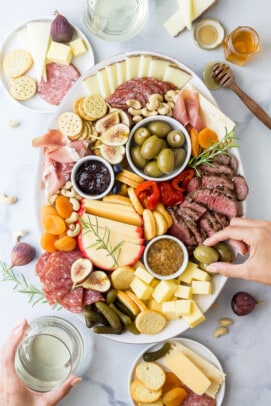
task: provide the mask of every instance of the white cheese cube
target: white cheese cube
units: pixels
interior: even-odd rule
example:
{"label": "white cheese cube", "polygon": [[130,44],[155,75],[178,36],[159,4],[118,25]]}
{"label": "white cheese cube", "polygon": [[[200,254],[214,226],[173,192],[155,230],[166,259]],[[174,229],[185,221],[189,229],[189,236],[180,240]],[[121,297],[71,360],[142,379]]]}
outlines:
{"label": "white cheese cube", "polygon": [[183,285],[179,285],[176,290],[174,294],[175,297],[185,299],[191,299],[192,297],[192,288],[189,286]]}
{"label": "white cheese cube", "polygon": [[176,300],[175,303],[175,311],[178,317],[180,318],[181,316],[188,315],[191,313],[192,307],[192,302],[193,301],[184,299],[182,300]]}
{"label": "white cheese cube", "polygon": [[192,282],[193,276],[194,273],[197,268],[198,270],[197,264],[190,262],[188,262],[188,264],[184,272],[178,277],[178,281],[183,282],[189,284]]}
{"label": "white cheese cube", "polygon": [[193,275],[193,279],[195,280],[202,281],[209,281],[211,280],[211,276],[208,273],[208,272],[202,270],[198,268],[199,269],[196,269]]}
{"label": "white cheese cube", "polygon": [[80,56],[86,53],[87,52],[87,48],[82,38],[78,38],[70,42],[69,44],[72,50],[74,56]]}
{"label": "white cheese cube", "polygon": [[153,292],[153,288],[137,277],[136,278],[135,276],[130,285],[130,287],[138,298],[142,300],[148,300]]}
{"label": "white cheese cube", "polygon": [[47,61],[49,62],[53,62],[65,65],[69,65],[72,59],[73,55],[72,49],[69,45],[65,44],[59,43],[52,41],[49,48],[47,55]]}
{"label": "white cheese cube", "polygon": [[212,293],[212,283],[208,281],[192,281],[192,294],[201,294],[208,295]]}
{"label": "white cheese cube", "polygon": [[172,280],[161,280],[155,288],[152,294],[152,297],[159,303],[170,300],[174,294],[177,288],[177,287],[176,283]]}
{"label": "white cheese cube", "polygon": [[162,312],[162,303],[158,303],[156,300],[152,299],[150,299],[149,301],[148,299],[147,306],[148,308],[154,310],[161,312]]}
{"label": "white cheese cube", "polygon": [[177,314],[175,305],[176,301],[174,300],[172,301],[166,301],[162,303],[162,313],[166,316],[167,320],[175,320],[179,319],[179,315]]}
{"label": "white cheese cube", "polygon": [[149,284],[153,281],[154,277],[143,267],[138,266],[136,269],[134,274],[143,281],[148,284]]}
{"label": "white cheese cube", "polygon": [[188,315],[183,315],[183,319],[186,321],[190,328],[194,328],[195,327],[206,319],[205,318],[204,314],[201,311],[197,304],[196,304],[194,300],[191,300],[191,313]]}

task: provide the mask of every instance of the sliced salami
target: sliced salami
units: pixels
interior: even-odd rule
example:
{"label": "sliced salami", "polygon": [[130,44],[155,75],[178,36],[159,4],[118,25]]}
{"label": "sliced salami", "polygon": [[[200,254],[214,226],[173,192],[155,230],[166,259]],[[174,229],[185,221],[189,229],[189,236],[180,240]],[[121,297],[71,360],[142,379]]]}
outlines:
{"label": "sliced salami", "polygon": [[105,300],[103,296],[100,292],[89,289],[85,289],[84,291],[83,300],[83,305],[89,305],[98,301],[103,301]]}
{"label": "sliced salami", "polygon": [[74,313],[80,313],[82,309],[83,303],[83,289],[82,287],[78,287],[78,288],[72,291],[67,292],[64,297],[57,299],[58,303],[68,310]]}
{"label": "sliced salami", "polygon": [[62,100],[68,91],[80,76],[79,72],[72,64],[66,65],[58,64],[53,62],[46,65],[46,69],[47,81],[43,79],[38,83],[38,92],[41,97],[47,102],[52,105],[58,105]]}
{"label": "sliced salami", "polygon": [[189,392],[188,395],[182,403],[182,406],[216,406],[216,400],[212,398],[205,394],[201,395],[198,395],[186,388],[187,391]]}

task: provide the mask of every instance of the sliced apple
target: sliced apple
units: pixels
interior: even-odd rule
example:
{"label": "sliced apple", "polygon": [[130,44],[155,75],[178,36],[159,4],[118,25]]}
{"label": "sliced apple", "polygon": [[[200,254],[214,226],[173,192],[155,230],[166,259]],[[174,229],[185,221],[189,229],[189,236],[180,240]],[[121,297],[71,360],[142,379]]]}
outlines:
{"label": "sliced apple", "polygon": [[109,290],[111,286],[111,284],[110,280],[108,276],[104,271],[97,270],[92,272],[88,278],[86,279],[82,285],[85,289],[90,289],[101,292],[105,292]]}

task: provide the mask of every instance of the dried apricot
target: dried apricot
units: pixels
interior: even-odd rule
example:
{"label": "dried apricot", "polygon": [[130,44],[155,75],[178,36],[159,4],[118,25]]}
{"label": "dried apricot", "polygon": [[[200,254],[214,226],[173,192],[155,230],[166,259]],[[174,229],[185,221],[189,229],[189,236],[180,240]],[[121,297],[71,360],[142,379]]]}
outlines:
{"label": "dried apricot", "polygon": [[44,205],[42,208],[41,212],[42,218],[43,218],[49,215],[58,215],[58,213],[56,209],[53,205]]}
{"label": "dried apricot", "polygon": [[174,388],[179,387],[182,385],[180,380],[179,379],[173,372],[169,371],[170,372],[165,372],[166,378],[165,382],[162,388],[162,390],[163,394],[169,391]]}
{"label": "dried apricot", "polygon": [[67,251],[71,251],[75,249],[76,245],[76,239],[72,237],[66,236],[63,237],[59,239],[54,243],[56,249],[57,248],[58,250]]}
{"label": "dried apricot", "polygon": [[55,246],[54,245],[55,242],[58,238],[58,236],[45,232],[41,237],[40,244],[42,249],[48,252],[54,252],[57,250]]}
{"label": "dried apricot", "polygon": [[70,217],[73,211],[73,207],[68,197],[61,195],[59,195],[56,200],[55,203],[56,209],[58,213],[62,218],[66,218]]}
{"label": "dried apricot", "polygon": [[55,235],[59,235],[63,233],[66,229],[66,224],[65,222],[60,216],[56,215],[48,215],[43,218],[43,224],[45,231],[46,231],[51,234]]}
{"label": "dried apricot", "polygon": [[180,406],[184,400],[187,395],[186,389],[178,387],[180,388],[174,388],[169,391],[162,396],[162,401],[164,406]]}

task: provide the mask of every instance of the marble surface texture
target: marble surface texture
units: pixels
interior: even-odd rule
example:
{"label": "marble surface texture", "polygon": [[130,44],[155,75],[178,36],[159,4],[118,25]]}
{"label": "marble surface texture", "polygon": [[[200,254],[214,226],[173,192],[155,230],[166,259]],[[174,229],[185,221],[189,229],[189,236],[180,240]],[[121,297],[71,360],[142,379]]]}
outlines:
{"label": "marble surface texture", "polygon": [[[221,362],[227,375],[225,396],[223,406],[267,406],[271,404],[271,350],[270,346],[271,324],[271,291],[269,287],[236,279],[228,281],[213,307],[206,314],[207,320],[194,330],[187,330],[181,336],[201,342],[211,349]],[[33,138],[44,133],[51,118],[50,114],[35,113],[25,109],[9,98],[1,86],[0,91],[0,193],[17,196],[17,203],[10,206],[0,203],[0,260],[8,263],[12,246],[12,236],[14,231],[25,229],[29,232],[24,241],[34,245],[39,252],[39,232],[36,213],[37,190],[36,183],[38,152],[32,149],[31,142]],[[28,19],[51,15],[56,9],[71,19],[88,37],[93,47],[96,63],[121,52],[141,50],[161,52],[181,61],[201,77],[205,64],[211,61],[224,61],[223,47],[210,51],[202,50],[194,44],[191,31],[185,31],[173,40],[164,29],[162,23],[177,9],[176,0],[149,0],[150,14],[145,27],[138,35],[126,42],[110,43],[96,38],[87,31],[82,19],[84,2],[67,0],[26,1],[9,0],[5,5],[5,12],[0,15],[0,42],[17,25]],[[221,89],[211,92],[221,109],[237,124],[236,134],[239,138],[240,153],[250,191],[247,201],[247,217],[270,220],[271,182],[270,156],[271,144],[271,132],[254,117],[231,90]],[[218,18],[228,32],[240,25],[249,25],[256,29],[260,37],[260,52],[255,59],[242,68],[232,65],[238,84],[267,111],[271,114],[271,53],[270,0],[218,0],[216,6],[203,15]],[[127,383],[131,364],[146,345],[132,345],[113,342],[104,337],[94,336],[94,349],[93,360],[81,384],[74,388],[68,397],[59,403],[64,406],[82,405],[108,406],[130,406]],[[43,314],[58,314],[75,321],[76,317],[66,312],[54,312],[46,305],[41,304],[32,308],[24,295],[13,292],[11,283],[0,283],[0,346],[6,339],[9,332],[16,320],[25,317],[30,319]],[[240,290],[245,290],[255,295],[263,304],[258,305],[253,313],[243,318],[233,315],[230,305],[231,295]],[[212,335],[220,317],[231,317],[234,322],[226,336],[216,339]],[[28,280],[38,285],[35,275],[33,262],[22,269]],[[16,128],[9,128],[8,120],[18,120],[21,124]]]}

